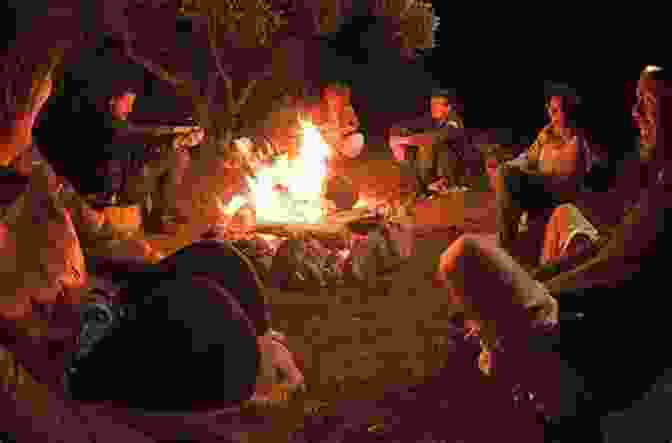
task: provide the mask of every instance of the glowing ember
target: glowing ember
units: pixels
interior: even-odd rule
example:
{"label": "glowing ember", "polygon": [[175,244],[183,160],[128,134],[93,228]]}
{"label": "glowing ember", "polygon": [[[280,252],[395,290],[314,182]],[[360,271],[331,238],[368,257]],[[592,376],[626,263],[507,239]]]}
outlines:
{"label": "glowing ember", "polygon": [[[322,221],[326,212],[323,196],[325,179],[327,175],[327,161],[332,150],[322,137],[318,128],[308,121],[300,121],[302,128],[302,137],[299,152],[296,158],[290,160],[285,153],[271,165],[259,168],[255,178],[247,177],[250,193],[249,197],[237,196],[230,202],[225,211],[230,214],[235,212],[249,201],[255,207],[257,223],[318,223]],[[241,146],[243,154],[248,153],[247,146]]]}

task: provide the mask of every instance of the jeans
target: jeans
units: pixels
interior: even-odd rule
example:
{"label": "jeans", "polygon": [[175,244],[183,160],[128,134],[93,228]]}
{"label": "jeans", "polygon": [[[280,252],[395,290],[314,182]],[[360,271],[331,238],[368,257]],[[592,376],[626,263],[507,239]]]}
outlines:
{"label": "jeans", "polygon": [[433,147],[424,150],[414,146],[408,146],[406,160],[402,162],[403,167],[415,177],[416,189],[420,192],[426,192],[429,185],[439,178],[444,177],[449,181],[448,186],[456,186],[464,172],[464,166],[462,161],[455,152],[452,147],[447,146]]}

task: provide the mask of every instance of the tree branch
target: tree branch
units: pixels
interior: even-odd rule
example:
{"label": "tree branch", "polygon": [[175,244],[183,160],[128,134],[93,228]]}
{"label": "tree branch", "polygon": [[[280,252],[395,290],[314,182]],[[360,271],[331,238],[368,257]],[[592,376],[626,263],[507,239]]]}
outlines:
{"label": "tree branch", "polygon": [[216,28],[217,26],[215,12],[210,10],[208,13],[207,20],[208,38],[210,46],[210,50],[214,58],[216,70],[226,85],[227,103],[228,107],[232,110],[236,105],[233,95],[233,78],[224,70],[220,55],[217,50],[217,39]]}
{"label": "tree branch", "polygon": [[186,81],[171,73],[159,64],[145,57],[139,55],[133,51],[128,33],[125,33],[125,52],[128,58],[142,66],[160,79],[169,83],[176,88],[184,84]]}
{"label": "tree branch", "polygon": [[248,83],[241,93],[236,103],[236,111],[239,112],[242,107],[246,103],[250,96],[252,91],[257,84],[261,78],[252,78]]}

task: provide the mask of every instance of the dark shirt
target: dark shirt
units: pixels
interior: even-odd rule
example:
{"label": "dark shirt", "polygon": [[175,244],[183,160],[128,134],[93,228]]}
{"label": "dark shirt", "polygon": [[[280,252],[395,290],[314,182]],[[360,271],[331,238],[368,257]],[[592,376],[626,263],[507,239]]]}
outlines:
{"label": "dark shirt", "polygon": [[407,136],[413,134],[421,133],[429,131],[443,130],[448,134],[457,136],[462,132],[453,129],[464,129],[464,125],[459,115],[455,113],[451,113],[445,121],[440,121],[433,118],[430,113],[405,121],[393,126],[390,130],[390,136]]}

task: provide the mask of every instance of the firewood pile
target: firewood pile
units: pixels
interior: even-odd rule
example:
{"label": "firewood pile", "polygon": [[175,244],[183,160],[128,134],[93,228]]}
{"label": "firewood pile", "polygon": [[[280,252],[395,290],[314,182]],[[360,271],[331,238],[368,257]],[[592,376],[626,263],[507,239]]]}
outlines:
{"label": "firewood pile", "polygon": [[388,208],[373,210],[361,208],[332,214],[321,224],[255,224],[254,209],[248,206],[240,209],[228,222],[214,227],[207,237],[229,240],[254,263],[260,275],[267,285],[292,290],[353,284],[362,284],[373,288],[381,274],[398,268],[412,255],[414,235],[410,217],[401,216]]}

